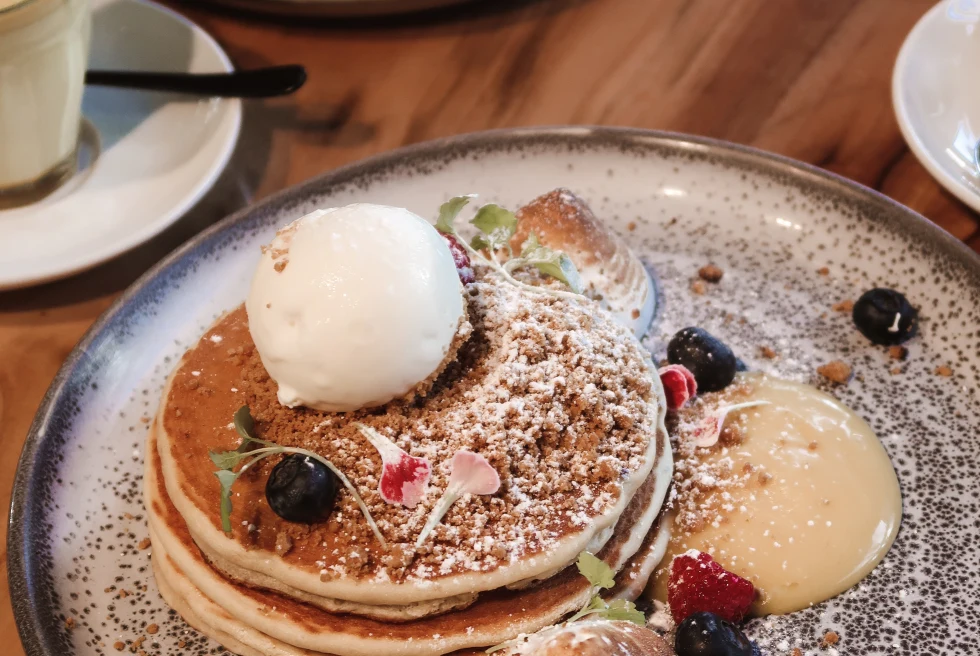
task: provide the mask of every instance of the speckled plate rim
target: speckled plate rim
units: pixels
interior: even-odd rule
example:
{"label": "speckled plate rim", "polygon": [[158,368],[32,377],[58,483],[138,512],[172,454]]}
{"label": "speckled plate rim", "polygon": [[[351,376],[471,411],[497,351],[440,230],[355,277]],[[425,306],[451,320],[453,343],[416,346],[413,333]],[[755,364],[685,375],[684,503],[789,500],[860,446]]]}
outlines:
{"label": "speckled plate rim", "polygon": [[57,635],[58,621],[50,594],[40,585],[38,559],[31,545],[44,540],[46,528],[37,500],[43,499],[46,483],[42,468],[52,454],[46,451],[58,430],[71,424],[64,412],[77,402],[72,389],[86,389],[88,370],[99,364],[92,355],[102,343],[112,340],[111,328],[125,327],[127,320],[165,288],[168,277],[180,277],[181,265],[229,236],[234,228],[247,229],[271,211],[300,197],[325,191],[363,177],[395,171],[412,164],[435,160],[449,161],[478,150],[502,151],[515,147],[553,145],[582,150],[610,148],[656,156],[658,152],[712,159],[847,203],[872,220],[887,224],[931,246],[965,271],[972,285],[980,288],[980,256],[958,240],[908,208],[875,191],[822,169],[779,155],[710,138],[642,129],[582,126],[521,128],[485,131],[419,143],[352,163],[277,193],[220,221],[164,258],[127,289],[92,326],[69,355],[50,386],[31,425],[18,464],[13,487],[8,530],[8,574],[12,604],[20,636],[28,656],[61,656],[48,638]]}

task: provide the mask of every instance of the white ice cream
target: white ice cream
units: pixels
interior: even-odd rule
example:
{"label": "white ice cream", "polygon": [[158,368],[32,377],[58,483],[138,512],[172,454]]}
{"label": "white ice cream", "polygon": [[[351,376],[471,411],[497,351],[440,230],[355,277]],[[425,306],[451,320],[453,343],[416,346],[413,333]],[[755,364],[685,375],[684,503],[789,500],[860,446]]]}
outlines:
{"label": "white ice cream", "polygon": [[287,407],[304,406],[325,411],[348,411],[380,405],[406,394],[436,371],[445,359],[464,314],[462,287],[447,243],[427,221],[405,209],[371,204],[355,204],[344,207],[312,212],[281,230],[265,250],[255,273],[246,303],[250,331],[264,366],[278,385],[278,400]]}

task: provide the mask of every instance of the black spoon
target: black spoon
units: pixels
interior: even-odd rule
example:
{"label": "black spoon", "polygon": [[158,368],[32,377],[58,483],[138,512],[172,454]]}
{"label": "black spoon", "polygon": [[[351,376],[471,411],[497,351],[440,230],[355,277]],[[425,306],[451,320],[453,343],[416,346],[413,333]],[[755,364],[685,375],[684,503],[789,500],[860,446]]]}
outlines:
{"label": "black spoon", "polygon": [[221,97],[260,98],[287,95],[299,89],[306,81],[305,67],[298,65],[286,65],[259,69],[212,74],[168,73],[89,70],[85,77],[85,84]]}

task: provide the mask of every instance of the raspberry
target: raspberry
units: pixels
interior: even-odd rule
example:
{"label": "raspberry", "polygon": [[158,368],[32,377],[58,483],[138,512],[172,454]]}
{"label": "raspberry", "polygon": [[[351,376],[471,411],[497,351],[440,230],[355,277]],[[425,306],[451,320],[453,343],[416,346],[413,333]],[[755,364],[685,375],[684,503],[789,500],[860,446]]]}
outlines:
{"label": "raspberry", "polygon": [[702,611],[711,612],[733,623],[741,621],[749,610],[755,598],[755,590],[752,583],[727,571],[706,553],[692,550],[673,558],[668,586],[668,602],[675,622],[679,623],[694,613]]}
{"label": "raspberry", "polygon": [[659,369],[658,371],[665,393],[668,410],[676,410],[682,407],[688,400],[697,394],[697,383],[692,372],[682,365],[668,365]]}
{"label": "raspberry", "polygon": [[468,254],[457,238],[453,235],[443,233],[442,236],[446,239],[461,281],[465,285],[475,282],[475,274],[472,268],[471,262]]}

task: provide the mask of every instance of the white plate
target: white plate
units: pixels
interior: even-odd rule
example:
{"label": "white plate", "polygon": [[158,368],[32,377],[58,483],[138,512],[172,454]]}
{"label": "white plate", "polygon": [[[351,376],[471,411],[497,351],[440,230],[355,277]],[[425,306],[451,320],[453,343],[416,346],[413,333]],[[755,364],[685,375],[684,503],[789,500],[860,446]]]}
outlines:
{"label": "white plate", "polygon": [[[181,217],[211,187],[226,164],[237,141],[241,120],[241,100],[201,100],[168,94],[88,86],[83,99],[82,171],[54,194],[34,205],[0,212],[0,289],[20,287],[59,278],[90,268],[149,239]],[[233,65],[219,45],[198,26],[162,6],[143,0],[93,0],[93,33],[89,69],[113,69],[206,72],[233,71]]]}
{"label": "white plate", "polygon": [[948,190],[973,209],[980,211],[980,163],[977,158],[977,143],[980,138],[980,7],[980,0],[944,0],[929,11],[910,32],[900,52],[893,74],[893,104],[901,130],[912,151],[929,172]]}
{"label": "white plate", "polygon": [[[431,219],[449,195],[476,191],[483,201],[516,207],[559,185],[572,189],[627,240],[658,280],[660,308],[646,343],[659,360],[672,333],[685,326],[699,325],[728,342],[750,367],[795,380],[817,382],[816,367],[839,358],[854,366],[855,380],[831,391],[872,425],[895,464],[905,501],[902,529],[884,562],[857,586],[832,599],[791,615],[753,620],[747,629],[766,655],[785,656],[796,646],[811,656],[835,653],[815,648],[829,629],[843,636],[838,649],[847,656],[977,654],[980,523],[980,256],[927,220],[875,192],[818,169],[777,156],[702,138],[635,130],[573,127],[496,131],[419,144],[346,166],[267,198],[203,232],[156,265],[116,301],[75,348],[50,388],[26,440],[13,490],[7,562],[13,606],[28,656],[107,656],[116,641],[136,640],[150,622],[159,625],[143,649],[159,656],[210,654],[216,645],[192,631],[162,602],[148,568],[151,551],[135,548],[147,532],[140,488],[144,439],[168,375],[185,350],[220,313],[243,302],[261,248],[282,225],[314,209],[361,201],[404,206]],[[908,360],[899,363],[859,334],[848,314],[830,311],[833,305],[877,285],[899,288],[920,311],[920,334],[908,343]],[[712,261],[724,269],[724,280],[702,296],[689,288],[699,267]],[[124,601],[102,591],[111,586],[133,593]],[[761,344],[780,351],[775,361],[760,355]],[[950,367],[951,376],[936,375],[937,367]]]}

